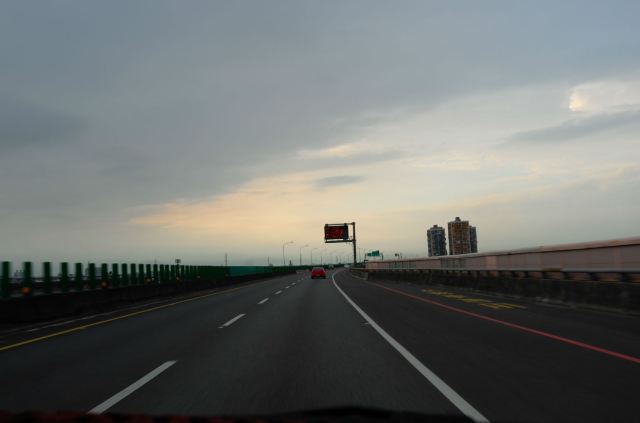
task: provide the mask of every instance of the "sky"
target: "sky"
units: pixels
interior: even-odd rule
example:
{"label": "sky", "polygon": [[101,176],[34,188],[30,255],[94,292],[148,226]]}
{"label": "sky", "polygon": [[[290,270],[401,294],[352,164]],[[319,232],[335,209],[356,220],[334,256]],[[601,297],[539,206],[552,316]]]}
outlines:
{"label": "sky", "polygon": [[230,265],[281,264],[283,243],[286,262],[349,255],[350,244],[324,245],[323,224],[355,221],[359,247],[410,257],[426,256],[426,230],[434,224],[444,226],[458,215],[477,227],[479,251],[640,236],[640,2],[538,1],[246,1],[15,1],[0,1],[0,260],[107,261],[172,262],[176,257],[189,264],[222,264],[226,252]]}

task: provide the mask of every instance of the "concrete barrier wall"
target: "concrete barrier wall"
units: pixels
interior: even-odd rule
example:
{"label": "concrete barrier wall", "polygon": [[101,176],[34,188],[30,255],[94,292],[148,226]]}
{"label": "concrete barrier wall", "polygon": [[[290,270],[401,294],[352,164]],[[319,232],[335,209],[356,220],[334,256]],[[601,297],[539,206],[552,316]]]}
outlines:
{"label": "concrete barrier wall", "polygon": [[516,250],[449,256],[399,260],[391,260],[376,262],[368,262],[365,268],[374,270],[389,269],[479,269],[496,270],[519,269],[535,269],[539,270],[552,269],[562,270],[573,269],[613,269],[617,270],[634,269],[640,269],[640,237],[625,239],[547,246]]}
{"label": "concrete barrier wall", "polygon": [[283,275],[279,274],[245,275],[225,278],[172,283],[140,285],[98,290],[73,292],[34,296],[9,298],[0,302],[0,323],[19,323],[45,321],[87,313],[98,313],[111,310],[115,307],[125,304],[152,298],[165,297],[197,291],[242,284]]}

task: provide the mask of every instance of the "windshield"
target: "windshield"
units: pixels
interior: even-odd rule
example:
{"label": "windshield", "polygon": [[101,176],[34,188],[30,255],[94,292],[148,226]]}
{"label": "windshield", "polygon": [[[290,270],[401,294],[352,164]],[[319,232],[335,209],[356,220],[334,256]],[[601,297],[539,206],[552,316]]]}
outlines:
{"label": "windshield", "polygon": [[0,3],[0,410],[194,416],[264,416],[321,410],[338,408],[349,416],[371,409],[494,422],[635,421],[640,410],[640,1],[562,1],[267,0],[7,1]]}

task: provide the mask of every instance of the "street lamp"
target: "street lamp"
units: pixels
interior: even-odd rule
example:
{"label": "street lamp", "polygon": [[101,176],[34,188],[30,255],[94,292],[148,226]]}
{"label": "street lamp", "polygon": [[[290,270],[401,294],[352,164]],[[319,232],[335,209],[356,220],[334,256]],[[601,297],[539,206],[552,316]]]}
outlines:
{"label": "street lamp", "polygon": [[283,243],[282,248],[283,266],[286,266],[285,255],[285,246],[289,244],[293,244],[294,242],[292,241],[287,242]]}
{"label": "street lamp", "polygon": [[314,250],[318,250],[318,248],[317,247],[310,249],[310,265],[314,266],[313,265],[313,252]]}
{"label": "street lamp", "polygon": [[328,251],[327,249],[323,249],[321,252],[321,263],[319,264],[323,265],[324,264],[324,260],[323,257],[325,252]]}
{"label": "street lamp", "polygon": [[302,266],[302,257],[301,253],[302,249],[309,247],[308,243],[307,245],[301,246],[299,249],[299,265]]}

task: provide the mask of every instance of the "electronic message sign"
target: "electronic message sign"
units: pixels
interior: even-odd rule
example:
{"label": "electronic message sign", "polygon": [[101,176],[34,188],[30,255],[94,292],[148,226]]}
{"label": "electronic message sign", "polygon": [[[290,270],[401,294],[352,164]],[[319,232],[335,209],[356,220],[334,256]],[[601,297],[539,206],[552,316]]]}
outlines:
{"label": "electronic message sign", "polygon": [[[357,265],[356,242],[356,225],[357,224],[354,222],[349,223],[324,224],[324,235],[325,243],[352,243],[353,247],[353,262],[354,266]],[[351,235],[349,232],[349,225],[352,225],[352,230]]]}
{"label": "electronic message sign", "polygon": [[325,238],[325,242],[349,242],[349,235],[348,224],[325,224],[324,228]]}

